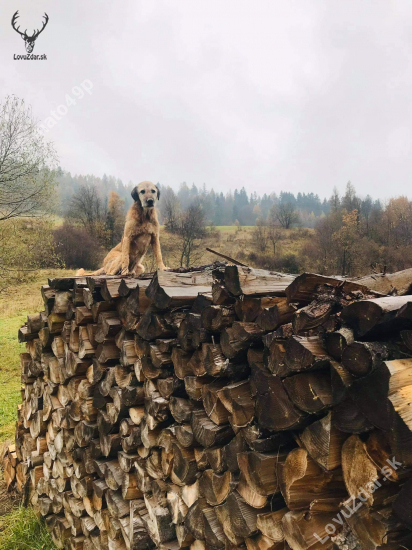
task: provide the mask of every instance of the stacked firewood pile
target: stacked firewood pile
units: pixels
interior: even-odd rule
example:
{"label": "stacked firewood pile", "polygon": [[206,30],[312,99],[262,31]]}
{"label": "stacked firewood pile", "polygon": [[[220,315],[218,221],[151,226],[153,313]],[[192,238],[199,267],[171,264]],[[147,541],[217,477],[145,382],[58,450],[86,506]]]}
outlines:
{"label": "stacked firewood pile", "polygon": [[311,274],[292,276],[222,264],[187,272],[164,272],[138,278],[96,277],[53,279],[41,289],[45,311],[29,316],[18,337],[28,350],[21,354],[22,402],[18,412],[15,444],[5,456],[4,469],[7,486],[16,488],[45,520],[57,547],[80,550],[142,550],[146,548],[208,550],[243,547],[248,550],[387,549],[412,548],[412,296],[384,296],[361,283]]}

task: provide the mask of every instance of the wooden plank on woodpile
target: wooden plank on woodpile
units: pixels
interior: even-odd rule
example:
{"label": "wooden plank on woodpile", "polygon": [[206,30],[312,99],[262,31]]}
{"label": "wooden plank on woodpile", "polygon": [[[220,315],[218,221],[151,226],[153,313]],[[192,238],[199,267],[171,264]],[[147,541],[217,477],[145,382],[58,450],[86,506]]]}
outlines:
{"label": "wooden plank on woodpile", "polygon": [[160,309],[164,309],[186,305],[191,305],[199,293],[206,293],[211,291],[212,287],[212,277],[210,272],[201,272],[177,273],[166,271],[157,271],[146,291],[147,297]]}
{"label": "wooden plank on woodpile", "polygon": [[285,296],[286,289],[294,280],[295,276],[282,273],[277,273],[248,267],[234,266],[226,266],[224,274],[224,282],[226,287],[233,296],[238,296],[242,295],[249,296]]}

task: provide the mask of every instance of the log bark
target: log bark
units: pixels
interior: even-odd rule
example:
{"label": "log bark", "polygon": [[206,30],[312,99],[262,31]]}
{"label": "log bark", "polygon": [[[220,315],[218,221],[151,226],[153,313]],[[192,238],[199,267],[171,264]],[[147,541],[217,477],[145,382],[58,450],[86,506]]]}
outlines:
{"label": "log bark", "polygon": [[343,309],[342,316],[343,321],[355,331],[356,337],[372,336],[373,334],[378,335],[389,330],[394,331],[410,327],[411,322],[409,314],[401,311],[404,306],[409,303],[411,297],[405,296],[400,296],[396,297],[385,297],[376,299],[354,302]]}

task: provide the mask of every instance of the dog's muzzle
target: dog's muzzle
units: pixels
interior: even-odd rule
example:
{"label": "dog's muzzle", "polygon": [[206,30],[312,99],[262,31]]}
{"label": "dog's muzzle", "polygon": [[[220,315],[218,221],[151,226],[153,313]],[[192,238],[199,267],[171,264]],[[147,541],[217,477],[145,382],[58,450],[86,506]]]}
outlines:
{"label": "dog's muzzle", "polygon": [[154,200],[152,199],[150,199],[146,201],[147,206],[149,207],[153,207],[154,204]]}

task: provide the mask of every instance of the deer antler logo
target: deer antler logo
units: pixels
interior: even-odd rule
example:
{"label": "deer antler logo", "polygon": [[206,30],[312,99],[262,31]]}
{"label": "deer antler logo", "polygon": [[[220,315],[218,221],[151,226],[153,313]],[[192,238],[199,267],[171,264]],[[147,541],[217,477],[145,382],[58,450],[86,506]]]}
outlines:
{"label": "deer antler logo", "polygon": [[27,53],[32,53],[35,45],[35,41],[46,26],[48,22],[49,18],[45,12],[44,17],[43,25],[41,29],[34,31],[32,36],[27,36],[27,28],[24,33],[20,31],[20,27],[16,27],[16,22],[19,16],[17,10],[13,16],[11,22],[13,29],[21,35],[25,42],[25,46]]}

